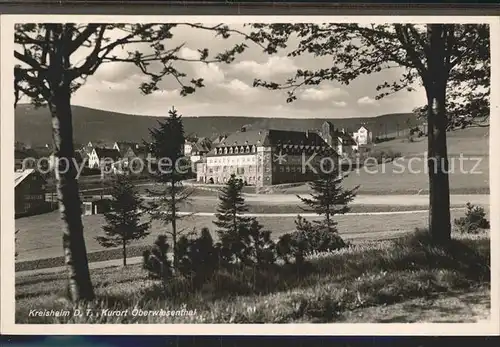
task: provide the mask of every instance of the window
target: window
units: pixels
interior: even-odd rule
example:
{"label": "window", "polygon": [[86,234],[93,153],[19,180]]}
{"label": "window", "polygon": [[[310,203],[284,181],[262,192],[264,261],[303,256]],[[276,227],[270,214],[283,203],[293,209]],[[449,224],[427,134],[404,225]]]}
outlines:
{"label": "window", "polygon": [[237,146],[234,151],[235,154],[238,154],[239,152],[239,150]]}
{"label": "window", "polygon": [[280,165],[279,170],[282,174],[284,171],[284,167],[282,166],[281,167]]}
{"label": "window", "polygon": [[289,173],[290,171],[290,166],[286,166],[286,172]]}
{"label": "window", "polygon": [[24,209],[27,210],[29,210],[31,207],[31,203],[25,203],[24,205]]}

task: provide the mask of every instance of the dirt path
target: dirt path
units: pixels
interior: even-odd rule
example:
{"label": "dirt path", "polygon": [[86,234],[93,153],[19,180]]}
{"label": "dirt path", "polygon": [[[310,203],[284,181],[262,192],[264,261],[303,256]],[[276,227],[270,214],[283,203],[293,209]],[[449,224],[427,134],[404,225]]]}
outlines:
{"label": "dirt path", "polygon": [[343,318],[342,322],[349,323],[369,322],[378,323],[414,323],[418,322],[423,323],[472,323],[482,321],[488,321],[490,318],[490,288],[482,287],[470,292],[465,292],[449,294],[443,294],[429,299],[419,298],[392,305],[373,307],[356,310],[346,313]]}

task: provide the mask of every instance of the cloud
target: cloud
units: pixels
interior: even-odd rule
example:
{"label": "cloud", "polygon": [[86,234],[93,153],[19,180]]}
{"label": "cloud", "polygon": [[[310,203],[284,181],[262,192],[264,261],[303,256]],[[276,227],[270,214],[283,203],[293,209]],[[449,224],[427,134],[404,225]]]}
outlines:
{"label": "cloud", "polygon": [[191,59],[196,60],[200,58],[200,54],[198,51],[191,49],[187,47],[183,47],[179,52],[180,53],[180,57],[184,59]]}
{"label": "cloud", "polygon": [[347,106],[347,103],[343,101],[333,101],[332,104],[336,107],[343,108]]}
{"label": "cloud", "polygon": [[319,88],[308,88],[303,90],[300,94],[300,99],[310,101],[323,101],[336,98],[348,96],[350,94],[346,90],[328,85],[324,85]]}
{"label": "cloud", "polygon": [[379,104],[380,103],[376,100],[367,96],[365,96],[363,97],[358,99],[357,102],[360,105],[369,105],[378,106]]}
{"label": "cloud", "polygon": [[221,85],[221,86],[227,90],[232,94],[238,96],[248,96],[253,95],[256,93],[256,89],[242,81],[238,79],[234,79],[229,82]]}
{"label": "cloud", "polygon": [[265,79],[270,77],[274,75],[283,74],[292,74],[297,71],[298,67],[292,59],[288,57],[273,56],[268,58],[268,60],[264,63],[259,63],[255,61],[248,60],[242,61],[237,63],[232,66],[233,71],[246,73],[253,77]]}
{"label": "cloud", "polygon": [[[210,83],[219,83],[225,81],[225,74],[223,70],[216,64],[212,63],[207,64],[202,62],[191,62],[196,78],[203,78],[205,82]],[[198,51],[185,47],[180,50],[180,57],[184,59],[190,59],[197,60],[200,58],[200,54]]]}

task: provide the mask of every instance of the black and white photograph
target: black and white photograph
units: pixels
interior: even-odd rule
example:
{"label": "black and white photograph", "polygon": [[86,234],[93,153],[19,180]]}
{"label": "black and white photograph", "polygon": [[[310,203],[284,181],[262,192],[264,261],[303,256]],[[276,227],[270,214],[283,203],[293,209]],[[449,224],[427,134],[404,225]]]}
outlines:
{"label": "black and white photograph", "polygon": [[[498,112],[498,79],[491,89],[493,63],[499,63],[498,17],[282,17],[196,17],[100,17],[68,16],[2,16],[2,324],[13,332],[29,327],[35,331],[111,331],[114,325],[125,331],[139,331],[140,325],[164,324],[161,332],[169,331],[168,324],[222,324],[230,326],[282,324],[270,330],[303,333],[298,323],[333,333],[334,326],[322,323],[347,323],[353,333],[362,333],[362,326],[375,333],[399,323],[423,324],[437,333],[445,324],[459,333],[498,331],[498,310],[493,228],[499,227],[492,196],[500,169],[489,157],[500,129],[490,113]],[[402,332],[417,325],[405,324]]]}

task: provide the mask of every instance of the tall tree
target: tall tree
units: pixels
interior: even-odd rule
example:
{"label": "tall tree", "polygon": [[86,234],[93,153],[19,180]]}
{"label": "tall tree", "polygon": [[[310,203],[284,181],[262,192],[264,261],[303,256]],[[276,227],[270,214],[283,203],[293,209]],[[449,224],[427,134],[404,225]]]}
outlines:
{"label": "tall tree", "polygon": [[[395,68],[402,68],[401,78],[397,81],[386,81],[375,89],[381,93],[376,98],[381,98],[402,90],[414,90],[417,83],[424,87],[427,99],[429,193],[429,228],[435,242],[448,242],[451,234],[448,165],[448,158],[446,142],[446,131],[449,123],[448,116],[463,114],[470,108],[485,116],[489,115],[489,83],[490,75],[489,26],[482,24],[436,24],[420,25],[408,24],[380,25],[295,23],[291,24],[253,24],[251,33],[244,34],[246,38],[258,43],[269,55],[285,49],[291,57],[310,54],[318,58],[328,57],[330,66],[311,70],[298,69],[294,76],[283,82],[255,80],[253,85],[275,90],[288,90],[287,103],[296,100],[296,91],[303,86],[316,85],[326,81],[336,81],[347,85],[360,76]],[[472,86],[481,86],[481,90],[470,97]],[[447,113],[447,100],[453,112]],[[465,85],[469,88],[461,89]]]}
{"label": "tall tree", "polygon": [[220,189],[219,200],[219,204],[217,208],[216,219],[213,223],[217,226],[217,233],[222,247],[223,257],[227,261],[233,261],[235,256],[241,255],[245,247],[245,239],[242,234],[251,229],[251,219],[242,215],[249,210],[245,202],[242,193],[244,185],[243,181],[232,174],[225,186]]}
{"label": "tall tree", "polygon": [[349,190],[343,189],[341,185],[344,176],[339,174],[336,169],[331,172],[319,172],[316,179],[309,183],[312,192],[311,197],[297,197],[308,207],[303,210],[316,213],[324,219],[314,221],[316,225],[329,232],[336,233],[337,231],[336,227],[337,223],[334,219],[335,215],[348,213],[349,209],[348,204],[353,200],[359,187]]}
{"label": "tall tree", "polygon": [[213,30],[216,35],[227,37],[227,26],[219,25],[208,27],[188,23],[154,24],[86,24],[66,23],[36,24],[16,24],[14,37],[15,47],[14,56],[18,63],[14,69],[14,79],[15,107],[19,101],[29,100],[36,106],[47,105],[50,112],[55,156],[60,159],[55,167],[59,207],[63,228],[63,244],[69,279],[69,293],[73,301],[93,299],[94,293],[89,271],[81,215],[81,205],[76,178],[72,122],[71,95],[83,85],[88,76],[92,75],[105,63],[127,63],[136,66],[150,81],[140,84],[140,91],[147,94],[159,89],[158,84],[164,77],[170,77],[180,85],[180,94],[184,96],[190,94],[203,85],[203,79],[188,79],[187,75],[174,66],[174,62],[222,62],[229,63],[234,59],[234,55],[243,51],[245,45],[239,44],[210,58],[208,49],[199,49],[199,58],[184,57],[180,54],[183,45],[170,45],[174,29],[180,27],[186,27]]}
{"label": "tall tree", "polygon": [[152,219],[160,221],[171,228],[165,233],[170,235],[172,240],[172,248],[174,253],[173,260],[173,264],[174,270],[178,269],[177,242],[179,237],[185,230],[179,229],[177,221],[186,216],[179,215],[179,205],[187,202],[192,192],[193,191],[183,186],[182,182],[187,176],[189,166],[183,154],[184,150],[185,138],[183,125],[181,117],[174,108],[169,113],[169,117],[164,121],[160,121],[157,129],[150,129],[150,133],[152,141],[150,146],[153,157],[154,163],[151,167],[151,175],[161,187],[159,190],[149,190],[149,194],[157,200],[151,203],[150,212]]}
{"label": "tall tree", "polygon": [[146,222],[141,223],[143,205],[143,201],[140,197],[128,176],[122,175],[117,175],[111,190],[112,199],[110,203],[110,211],[103,214],[108,225],[103,225],[104,236],[99,236],[95,239],[105,248],[121,246],[123,257],[123,265],[126,266],[127,253],[125,248],[133,241],[142,239],[149,235],[148,229],[150,228],[150,224]]}

